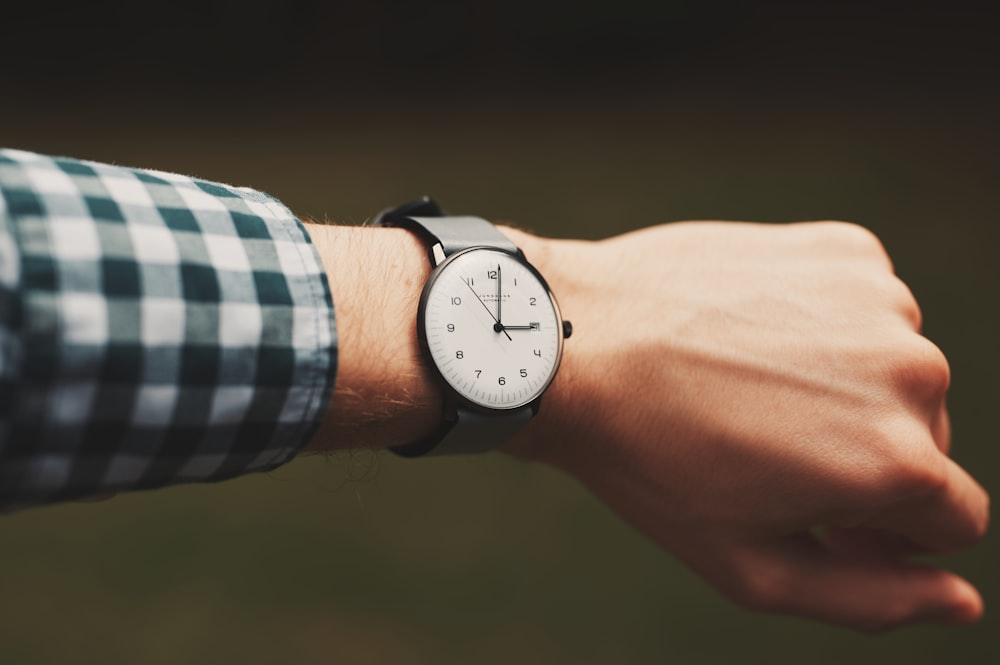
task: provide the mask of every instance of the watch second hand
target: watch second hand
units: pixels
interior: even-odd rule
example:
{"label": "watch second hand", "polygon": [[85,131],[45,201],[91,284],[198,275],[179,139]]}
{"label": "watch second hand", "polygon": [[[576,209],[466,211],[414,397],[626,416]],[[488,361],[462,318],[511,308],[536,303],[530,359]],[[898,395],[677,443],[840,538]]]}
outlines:
{"label": "watch second hand", "polygon": [[508,340],[512,341],[512,339],[503,326],[499,322],[490,309],[485,304],[470,284],[466,281],[462,280],[473,293],[477,299],[483,306],[494,320],[496,323],[494,327],[495,332],[503,332],[508,338]]}

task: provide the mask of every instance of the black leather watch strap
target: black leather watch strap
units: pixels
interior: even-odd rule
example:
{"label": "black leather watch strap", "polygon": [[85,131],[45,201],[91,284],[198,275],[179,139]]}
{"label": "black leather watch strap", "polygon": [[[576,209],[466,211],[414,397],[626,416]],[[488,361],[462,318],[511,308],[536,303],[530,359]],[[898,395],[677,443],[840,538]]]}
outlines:
{"label": "black leather watch strap", "polygon": [[429,251],[435,243],[441,245],[444,256],[475,246],[487,246],[514,253],[519,252],[516,244],[499,231],[494,225],[481,218],[469,216],[446,216],[437,204],[427,197],[381,212],[371,223],[376,226],[395,226],[407,228],[426,240]]}
{"label": "black leather watch strap", "polygon": [[507,441],[525,424],[534,416],[535,410],[530,406],[500,415],[488,415],[462,408],[450,411],[446,406],[444,417],[440,427],[423,438],[405,445],[389,448],[402,457],[418,457],[428,455],[467,454],[487,452],[498,447]]}

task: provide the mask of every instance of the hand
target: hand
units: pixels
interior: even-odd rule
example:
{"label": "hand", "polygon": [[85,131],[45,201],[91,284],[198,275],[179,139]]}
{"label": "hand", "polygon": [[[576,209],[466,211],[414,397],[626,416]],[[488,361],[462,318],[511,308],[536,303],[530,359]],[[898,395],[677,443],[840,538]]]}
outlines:
{"label": "hand", "polygon": [[915,621],[969,622],[982,615],[982,600],[971,584],[944,569],[905,561],[906,554],[951,552],[970,546],[982,537],[988,522],[988,497],[982,488],[948,457],[950,430],[944,400],[949,381],[949,366],[939,349],[919,334],[921,314],[908,288],[897,278],[879,241],[862,227],[840,223],[780,225],[689,223],[658,226],[596,243],[545,240],[510,232],[548,280],[576,334],[567,344],[561,369],[533,422],[506,448],[509,452],[555,465],[575,475],[629,521],[735,601],[750,608],[795,614],[872,631]]}

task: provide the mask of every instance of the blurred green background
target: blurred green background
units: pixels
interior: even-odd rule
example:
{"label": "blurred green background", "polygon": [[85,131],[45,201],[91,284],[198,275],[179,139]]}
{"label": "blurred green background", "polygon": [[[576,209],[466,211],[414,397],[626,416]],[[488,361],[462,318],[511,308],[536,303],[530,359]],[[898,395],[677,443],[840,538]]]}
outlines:
{"label": "blurred green background", "polygon": [[[40,6],[6,6],[0,55],[6,80],[0,90],[0,145],[180,172],[267,190],[301,215],[358,224],[385,206],[430,193],[450,210],[515,221],[542,234],[596,238],[667,220],[722,219],[780,222],[836,218],[862,223],[878,233],[926,312],[925,334],[944,348],[953,365],[954,456],[995,494],[1000,488],[996,434],[998,289],[1000,107],[993,3],[618,2],[608,6],[576,2],[204,2],[155,7],[118,2],[81,5],[58,15]],[[727,663],[999,662],[1000,542],[996,535],[945,562],[977,584],[987,601],[987,618],[971,628],[912,627],[876,638],[792,618],[756,615],[737,608],[621,522],[574,481],[551,470],[502,457],[408,461],[362,451],[298,460],[277,471],[211,486],[186,486],[119,497],[109,502],[39,508],[0,519],[0,664],[26,663]]]}

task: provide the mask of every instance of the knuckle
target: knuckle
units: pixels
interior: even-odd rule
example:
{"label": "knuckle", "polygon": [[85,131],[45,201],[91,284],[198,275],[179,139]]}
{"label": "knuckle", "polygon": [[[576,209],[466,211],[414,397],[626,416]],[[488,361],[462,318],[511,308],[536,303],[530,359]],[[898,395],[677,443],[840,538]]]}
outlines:
{"label": "knuckle", "polygon": [[912,298],[901,301],[899,305],[899,309],[902,314],[911,324],[913,330],[918,331],[922,329],[923,325],[923,313],[916,300]]}
{"label": "knuckle", "polygon": [[894,363],[898,385],[905,390],[915,392],[917,396],[926,396],[936,402],[944,399],[951,382],[951,368],[946,356],[939,347],[929,340],[920,336],[915,336],[909,341],[896,347]]}
{"label": "knuckle", "polygon": [[826,231],[830,240],[848,248],[864,252],[888,261],[888,255],[881,240],[872,230],[856,223],[836,220],[829,220],[817,223]]}
{"label": "knuckle", "polygon": [[921,337],[921,359],[922,375],[926,383],[943,395],[950,388],[951,378],[951,368],[948,359],[939,347],[925,338]]}
{"label": "knuckle", "polygon": [[922,328],[923,318],[923,314],[918,302],[909,287],[900,279],[894,275],[891,275],[890,300],[895,306],[911,323],[913,330],[919,330]]}
{"label": "knuckle", "polygon": [[905,440],[901,439],[885,445],[884,450],[891,451],[886,454],[878,474],[877,484],[892,500],[898,500],[942,493],[947,489],[948,478],[943,459],[932,445],[914,445],[912,437]]}
{"label": "knuckle", "polygon": [[854,271],[845,276],[858,295],[871,305],[878,308],[878,311],[902,316],[910,325],[910,331],[920,331],[923,321],[923,314],[918,302],[909,287],[891,271],[880,270],[870,270]]}

